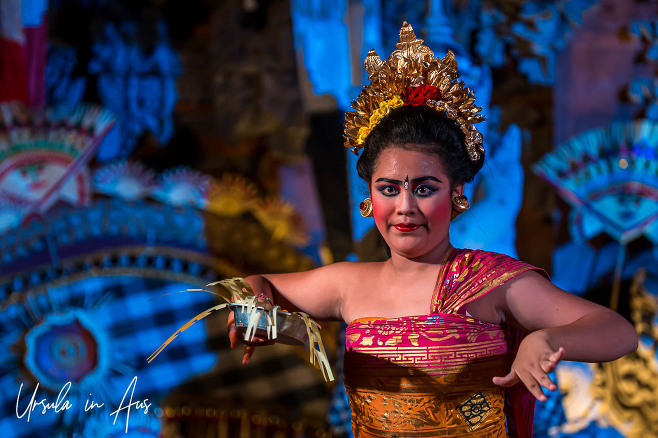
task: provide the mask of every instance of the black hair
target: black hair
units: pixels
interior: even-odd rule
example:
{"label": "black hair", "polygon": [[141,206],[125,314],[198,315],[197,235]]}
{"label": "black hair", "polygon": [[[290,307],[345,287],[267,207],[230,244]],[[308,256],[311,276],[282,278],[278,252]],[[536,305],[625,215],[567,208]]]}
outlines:
{"label": "black hair", "polygon": [[366,183],[370,184],[378,158],[382,151],[389,148],[398,148],[436,154],[440,159],[443,166],[449,177],[451,187],[457,184],[471,182],[484,163],[484,156],[475,161],[471,161],[464,146],[464,135],[454,122],[442,113],[426,106],[405,105],[391,111],[370,133],[366,139],[364,148],[357,162],[357,173]]}

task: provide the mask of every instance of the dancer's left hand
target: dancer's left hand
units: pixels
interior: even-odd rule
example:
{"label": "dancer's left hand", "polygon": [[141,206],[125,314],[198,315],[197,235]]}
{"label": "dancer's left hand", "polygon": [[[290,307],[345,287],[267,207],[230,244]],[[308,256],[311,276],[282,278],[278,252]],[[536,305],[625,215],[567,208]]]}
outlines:
{"label": "dancer's left hand", "polygon": [[522,341],[510,371],[505,377],[493,377],[493,383],[502,387],[510,387],[520,382],[522,382],[533,395],[542,402],[548,400],[543,392],[542,387],[552,391],[558,388],[547,375],[553,371],[564,356],[564,348],[560,347],[555,351],[551,346],[549,342],[548,336],[544,331],[540,330],[530,334]]}

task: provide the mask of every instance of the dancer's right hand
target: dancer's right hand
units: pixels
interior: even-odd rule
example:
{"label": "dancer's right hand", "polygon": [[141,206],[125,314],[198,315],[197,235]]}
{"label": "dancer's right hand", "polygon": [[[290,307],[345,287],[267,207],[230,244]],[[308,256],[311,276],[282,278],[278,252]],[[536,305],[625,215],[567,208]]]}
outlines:
{"label": "dancer's right hand", "polygon": [[230,343],[230,348],[235,348],[239,345],[239,341],[245,344],[245,348],[242,363],[244,366],[249,362],[255,351],[256,346],[264,346],[274,344],[276,341],[259,336],[254,336],[253,341],[244,341],[244,330],[239,330],[235,325],[235,320],[234,313],[232,310],[229,314],[227,326]]}
{"label": "dancer's right hand", "polygon": [[545,402],[547,398],[541,387],[553,391],[557,390],[557,385],[550,379],[549,374],[554,371],[558,363],[563,359],[565,352],[564,348],[560,347],[554,350],[545,331],[539,330],[527,335],[520,345],[510,371],[505,377],[493,377],[493,383],[502,387],[510,387],[520,382],[541,402]]}

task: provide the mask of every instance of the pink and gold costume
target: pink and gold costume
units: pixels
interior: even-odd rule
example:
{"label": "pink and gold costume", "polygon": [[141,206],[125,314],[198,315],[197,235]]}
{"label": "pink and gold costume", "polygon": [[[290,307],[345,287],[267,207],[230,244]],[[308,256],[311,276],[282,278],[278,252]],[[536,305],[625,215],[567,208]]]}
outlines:
{"label": "pink and gold costume", "polygon": [[428,315],[393,318],[362,318],[354,321],[347,327],[344,380],[351,407],[354,437],[510,437],[529,438],[532,434],[534,398],[521,383],[504,391],[492,383],[492,377],[507,375],[522,335],[517,331],[466,316],[465,305],[483,296],[508,280],[528,270],[536,270],[545,275],[543,271],[507,256],[478,250],[451,249],[446,256],[438,278]]}

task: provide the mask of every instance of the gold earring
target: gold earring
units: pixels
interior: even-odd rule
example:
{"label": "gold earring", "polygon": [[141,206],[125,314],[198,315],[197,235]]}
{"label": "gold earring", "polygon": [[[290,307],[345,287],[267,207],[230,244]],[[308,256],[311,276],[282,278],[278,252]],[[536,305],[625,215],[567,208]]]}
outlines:
{"label": "gold earring", "polygon": [[453,205],[455,210],[461,213],[469,209],[470,208],[470,204],[466,196],[464,195],[456,195],[452,197],[452,199]]}
{"label": "gold earring", "polygon": [[367,198],[362,202],[360,204],[360,212],[363,217],[371,217],[373,214],[373,210],[371,198]]}

